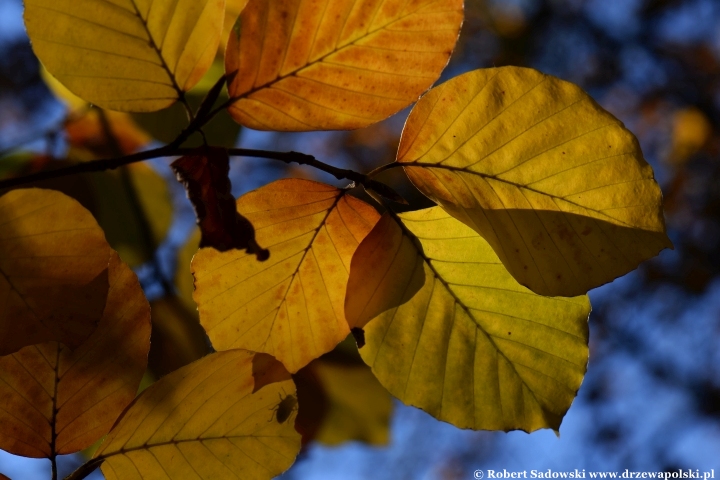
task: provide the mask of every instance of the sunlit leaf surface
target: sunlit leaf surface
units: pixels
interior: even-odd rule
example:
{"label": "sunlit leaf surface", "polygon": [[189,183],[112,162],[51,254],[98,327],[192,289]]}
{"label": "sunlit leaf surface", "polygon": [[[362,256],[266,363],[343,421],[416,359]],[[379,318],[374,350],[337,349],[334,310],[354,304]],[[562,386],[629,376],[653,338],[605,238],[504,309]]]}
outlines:
{"label": "sunlit leaf surface", "polygon": [[270,259],[259,263],[254,256],[238,250],[221,253],[213,249],[202,249],[194,256],[192,266],[195,282],[194,298],[198,305],[201,321],[215,349],[243,348],[273,355],[292,373],[334,347],[348,335],[349,331],[343,312],[344,298],[351,258],[358,244],[371,229],[378,217],[376,211],[365,203],[332,186],[300,179],[288,179],[275,182],[240,197],[237,203],[238,211],[255,225],[257,242],[270,250]]}
{"label": "sunlit leaf surface", "polygon": [[125,0],[103,1],[77,0],[25,0],[25,22],[35,53],[50,73],[72,92],[83,99],[105,108],[127,111],[152,111],[167,107],[198,82],[213,61],[220,38],[225,5],[223,0]]}
{"label": "sunlit leaf surface", "polygon": [[361,128],[381,120],[409,105],[434,83],[445,66],[456,43],[463,16],[463,1],[457,0],[250,0],[231,35],[226,52],[226,72],[240,71],[229,87],[230,96],[238,99],[230,108],[231,115],[242,125],[261,130],[299,131]]}
{"label": "sunlit leaf surface", "polygon": [[295,394],[295,387],[287,371],[283,380],[266,384],[253,393],[256,386],[253,373],[258,377],[262,372],[253,371],[253,353],[242,350],[230,350],[209,355],[164,377],[144,391],[123,415],[96,453],[95,458],[103,458],[102,471],[108,480],[120,479],[125,480],[162,478],[190,480],[199,479],[270,479],[286,470],[293,462],[300,448],[300,436],[294,429],[294,412],[281,424],[276,418],[277,408],[282,399]]}
{"label": "sunlit leaf surface", "polygon": [[[365,326],[366,345],[359,352],[383,385],[403,402],[421,408],[437,418],[462,428],[505,430],[521,429],[529,432],[541,428],[558,429],[580,386],[588,361],[588,318],[590,306],[587,296],[550,298],[532,293],[514,280],[482,237],[437,206],[430,209],[403,214],[398,219],[386,214],[362,243],[353,259],[347,299],[358,297],[375,306],[375,311],[384,311]],[[382,292],[387,279],[394,279],[395,298]],[[378,265],[375,269],[358,269],[364,281],[356,282],[356,265]],[[408,264],[414,264],[411,277],[403,274]],[[361,308],[354,323],[363,324]],[[384,240],[399,237],[408,238],[402,242]],[[349,319],[354,314],[346,310]]]}
{"label": "sunlit leaf surface", "polygon": [[150,308],[135,274],[115,255],[110,263],[109,274],[110,288],[104,314],[97,328],[84,344],[73,351],[54,341],[26,347],[11,355],[0,358],[0,448],[14,454],[32,457],[49,457],[54,454],[70,454],[86,448],[106,434],[122,411],[134,398],[146,367],[148,350],[150,346]]}
{"label": "sunlit leaf surface", "polygon": [[0,197],[0,302],[0,356],[12,353],[27,345],[55,340],[75,349],[92,333],[103,314],[108,291],[108,264],[113,253],[106,241],[103,232],[90,213],[76,201],[59,192],[39,189],[22,189],[12,191]]}
{"label": "sunlit leaf surface", "polygon": [[627,273],[671,244],[665,233],[660,190],[634,136],[616,119],[601,108],[577,86],[530,69],[515,67],[475,70],[455,78],[434,89],[418,102],[407,121],[397,157],[416,186],[457,218],[484,236],[513,276],[522,284],[543,295],[578,295]]}

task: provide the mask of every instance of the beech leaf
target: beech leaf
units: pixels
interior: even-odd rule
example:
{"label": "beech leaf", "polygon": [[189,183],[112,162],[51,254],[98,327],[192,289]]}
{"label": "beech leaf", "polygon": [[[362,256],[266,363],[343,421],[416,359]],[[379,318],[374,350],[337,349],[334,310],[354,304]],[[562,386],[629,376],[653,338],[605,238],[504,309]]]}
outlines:
{"label": "beech leaf", "polygon": [[12,353],[25,346],[50,341],[58,341],[72,349],[78,347],[95,329],[105,307],[108,291],[108,264],[113,253],[106,241],[103,232],[91,214],[75,200],[59,192],[34,188],[13,190],[0,197],[0,314],[0,356]]}
{"label": "beech leaf", "polygon": [[126,411],[96,452],[95,459],[103,460],[102,470],[107,480],[128,480],[158,478],[181,479],[213,479],[218,478],[271,479],[291,466],[300,448],[300,435],[293,429],[295,411],[283,422],[276,421],[276,411],[282,399],[295,395],[295,387],[287,371],[283,380],[268,384],[254,392],[253,362],[254,354],[243,350],[231,350],[211,354],[164,377],[146,389]]}
{"label": "beech leaf", "polygon": [[378,217],[377,212],[369,205],[332,186],[306,180],[286,178],[239,197],[236,209],[255,225],[258,241],[267,246],[271,254],[268,261],[260,263],[251,256],[238,251],[221,253],[211,249],[200,249],[193,259],[192,268],[195,279],[194,298],[198,305],[200,320],[216,350],[239,348],[268,353],[280,360],[290,372],[295,372],[315,358],[331,350],[348,335],[349,329],[343,313],[344,297],[351,259],[357,245],[371,229]]}
{"label": "beech leaf", "polygon": [[49,458],[54,455],[74,453],[90,446],[108,432],[122,411],[133,399],[146,368],[148,351],[150,346],[150,309],[136,276],[115,254],[110,262],[109,273],[110,288],[104,314],[96,330],[80,347],[72,351],[57,342],[49,342],[25,347],[12,355],[0,357],[0,448],[17,455],[40,458]]}
{"label": "beech leaf", "polygon": [[[366,344],[359,353],[388,391],[407,404],[419,407],[435,417],[461,428],[533,431],[540,428],[558,429],[579,388],[586,370],[588,358],[588,318],[590,306],[587,296],[550,298],[535,294],[518,284],[508,272],[485,240],[439,207],[397,215],[385,214],[358,248],[353,258],[347,296],[346,316],[351,324],[364,325]],[[364,302],[372,307],[367,309],[357,308]]]}
{"label": "beech leaf", "polygon": [[172,104],[199,81],[214,59],[221,35],[225,4],[224,0],[119,0],[102,2],[87,0],[25,0],[25,24],[35,53],[49,72],[72,92],[88,102],[113,110],[145,112],[159,110]]}
{"label": "beech leaf", "polygon": [[236,210],[234,197],[231,192],[231,184],[229,178],[229,156],[224,148],[200,147],[195,154],[187,155],[175,161],[171,165],[179,180],[185,185],[188,197],[195,208],[198,224],[202,232],[200,244],[201,248],[211,247],[222,252],[233,249],[243,249],[252,254],[256,254],[257,259],[263,261],[267,259],[269,254],[267,250],[260,247],[256,241],[254,228],[252,224]]}
{"label": "beech leaf", "polygon": [[672,245],[665,233],[661,192],[633,134],[575,85],[530,69],[514,66],[473,71],[455,78],[432,90],[417,103],[406,123],[397,158],[416,187],[486,239],[512,275],[522,284],[539,294],[570,296],[582,294],[636,268],[640,263]]}
{"label": "beech leaf", "polygon": [[446,65],[457,40],[463,17],[463,0],[250,0],[231,34],[226,51],[226,72],[240,71],[228,89],[230,96],[236,100],[228,110],[241,125],[260,130],[303,131],[361,128],[384,119],[412,103],[435,82]]}

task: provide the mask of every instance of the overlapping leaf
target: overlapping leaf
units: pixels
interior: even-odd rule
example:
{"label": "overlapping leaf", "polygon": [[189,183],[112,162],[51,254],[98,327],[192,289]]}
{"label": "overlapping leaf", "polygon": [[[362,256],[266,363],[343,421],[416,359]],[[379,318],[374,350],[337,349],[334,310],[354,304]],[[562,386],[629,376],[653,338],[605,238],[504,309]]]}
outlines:
{"label": "overlapping leaf", "polygon": [[[348,294],[347,316],[352,325],[365,325],[367,343],[359,352],[383,385],[405,403],[419,407],[437,418],[462,428],[501,430],[552,428],[557,430],[579,387],[586,370],[588,355],[588,315],[591,307],[586,296],[571,298],[550,298],[535,294],[518,284],[509,274],[487,243],[472,230],[447,214],[439,206],[403,215],[398,219],[386,214],[361,244],[353,258]],[[368,311],[357,307],[363,303],[373,306]],[[384,289],[392,286],[393,295],[387,296]],[[412,275],[403,275],[410,264]],[[367,314],[377,315],[369,324]],[[361,268],[372,264],[375,268]]]}
{"label": "overlapping leaf", "polygon": [[365,442],[372,445],[386,445],[389,438],[390,417],[392,410],[392,398],[365,365],[345,365],[324,361],[319,361],[314,365],[313,372],[318,378],[327,397],[327,412],[314,439],[327,445],[337,445],[352,440]]}
{"label": "overlapping leaf", "polygon": [[56,454],[74,453],[87,447],[107,433],[121,412],[134,398],[145,369],[150,342],[150,309],[135,274],[115,255],[110,263],[109,276],[110,288],[104,314],[96,330],[80,347],[73,352],[55,341],[28,346],[13,354],[0,358],[0,448],[12,453],[29,457],[50,457]]}
{"label": "overlapping leaf", "polygon": [[25,0],[25,23],[36,54],[50,73],[76,95],[94,104],[114,110],[133,111],[154,111],[169,106],[199,81],[214,59],[221,33],[224,11],[224,0],[121,0],[100,2],[88,0]]}
{"label": "overlapping leaf", "polygon": [[230,107],[230,113],[242,125],[261,130],[299,131],[361,128],[385,118],[410,104],[438,78],[455,45],[463,16],[463,0],[250,0],[230,38],[226,52],[226,72],[240,71],[229,87],[229,94],[238,100]]}
{"label": "overlapping leaf", "polygon": [[13,190],[0,198],[0,306],[0,355],[6,355],[28,345],[56,340],[71,348],[79,346],[95,329],[105,307],[108,290],[108,264],[113,253],[106,241],[103,232],[90,214],[76,201],[56,191],[37,189]]}
{"label": "overlapping leaf", "polygon": [[351,259],[357,245],[371,229],[378,217],[374,208],[334,187],[305,180],[289,179],[275,182],[243,196],[237,202],[238,211],[254,225],[258,242],[270,251],[270,259],[259,263],[254,256],[237,250],[220,253],[213,249],[201,249],[193,259],[192,267],[195,278],[194,298],[198,305],[201,322],[216,349],[242,348],[272,354],[293,372],[331,349],[347,336],[349,330],[343,313],[344,297]]}
{"label": "overlapping leaf", "polygon": [[293,462],[300,448],[300,438],[293,426],[294,413],[281,424],[276,419],[276,409],[280,399],[295,394],[295,386],[286,371],[283,380],[267,384],[258,389],[255,380],[262,372],[253,371],[253,353],[240,350],[232,350],[212,354],[164,377],[144,391],[123,415],[96,453],[95,458],[103,460],[102,471],[108,480],[118,479],[127,480],[157,478],[184,479],[270,479],[286,470]]}
{"label": "overlapping leaf", "polygon": [[457,218],[484,236],[510,272],[520,283],[541,294],[570,296],[584,293],[632,270],[641,262],[672,246],[666,235],[661,207],[661,192],[634,136],[616,119],[601,108],[577,86],[529,69],[505,67],[474,71],[455,78],[434,89],[418,102],[407,121],[397,157],[416,186]]}

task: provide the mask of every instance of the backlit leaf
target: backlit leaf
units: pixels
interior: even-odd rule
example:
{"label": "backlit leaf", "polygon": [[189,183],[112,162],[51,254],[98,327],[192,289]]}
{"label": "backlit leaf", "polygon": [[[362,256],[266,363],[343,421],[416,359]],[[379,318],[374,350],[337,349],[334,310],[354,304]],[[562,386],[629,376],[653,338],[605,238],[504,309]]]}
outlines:
{"label": "backlit leaf", "polygon": [[388,443],[390,417],[392,410],[392,398],[371,372],[366,365],[345,365],[324,361],[318,361],[312,364],[314,373],[319,379],[328,399],[328,410],[314,439],[327,445],[338,445],[344,442],[353,440],[360,441],[373,445],[384,445]]}
{"label": "backlit leaf", "polygon": [[104,314],[97,328],[84,344],[73,351],[54,341],[26,347],[11,355],[0,358],[0,448],[18,455],[48,458],[54,454],[69,454],[85,449],[108,432],[124,408],[133,400],[146,367],[148,350],[150,346],[150,308],[134,273],[114,255],[109,268],[110,288]]}
{"label": "backlit leaf", "polygon": [[276,422],[276,409],[282,398],[295,394],[295,386],[286,371],[284,380],[266,385],[254,392],[253,353],[241,350],[213,353],[164,377],[144,391],[123,415],[96,453],[95,458],[104,459],[101,470],[108,480],[120,479],[125,480],[160,478],[191,480],[196,479],[270,479],[286,470],[293,462],[300,448],[300,435],[294,430],[294,413],[283,423]]}
{"label": "backlit leaf", "polygon": [[169,106],[199,81],[214,59],[221,33],[225,5],[223,0],[124,0],[106,1],[76,0],[25,0],[25,22],[35,53],[51,74],[76,95],[92,103],[109,109],[127,111],[154,111]]}
{"label": "backlit leaf", "polygon": [[[421,408],[437,418],[462,428],[505,430],[521,429],[529,432],[541,428],[558,429],[580,386],[588,361],[588,318],[590,305],[587,297],[553,298],[537,295],[518,284],[510,275],[484,239],[438,207],[402,214],[398,221],[387,213],[359,247],[353,259],[347,301],[356,297],[373,306],[372,313],[383,312],[365,326],[367,345],[359,350],[363,358],[384,386],[403,402]],[[352,324],[364,324],[367,312],[356,308],[345,312]],[[395,298],[387,296],[383,290],[387,281],[393,288]],[[408,265],[413,265],[411,277],[403,274]],[[376,269],[355,268],[363,265],[377,265]],[[400,236],[408,241],[385,241]]]}
{"label": "backlit leaf", "polygon": [[243,249],[256,256],[258,260],[267,260],[268,251],[260,247],[256,241],[253,225],[236,210],[234,197],[231,192],[231,183],[229,179],[229,159],[227,151],[223,148],[201,147],[191,154],[182,157],[171,164],[172,169],[176,173],[178,180],[184,184],[188,197],[192,203],[196,213],[197,223],[201,230],[200,248],[211,247],[220,251],[235,249]]}
{"label": "backlit leaf", "polygon": [[201,321],[215,349],[243,348],[273,355],[292,373],[334,347],[348,335],[349,331],[343,312],[344,298],[351,258],[358,244],[371,229],[378,217],[376,211],[365,203],[332,186],[299,179],[286,179],[269,184],[238,199],[237,210],[255,226],[258,242],[270,250],[270,259],[260,263],[254,257],[238,250],[221,253],[211,249],[202,249],[193,257],[192,267],[195,278],[194,298],[198,305]]}
{"label": "backlit leaf", "polygon": [[223,30],[219,47],[223,54],[224,53],[231,33],[236,22],[239,16],[248,3],[248,0],[226,0],[226,7]]}
{"label": "backlit leaf", "polygon": [[130,114],[119,112],[91,109],[81,115],[77,114],[72,115],[64,125],[71,151],[70,157],[76,156],[84,160],[84,155],[92,155],[96,158],[106,158],[132,154],[144,148],[152,141],[152,137],[138,126],[133,120]]}
{"label": "backlit leaf", "polygon": [[12,191],[0,197],[0,302],[0,356],[12,353],[25,346],[55,340],[73,349],[79,346],[95,329],[105,307],[108,290],[108,263],[113,253],[106,241],[103,232],[90,213],[76,201],[56,191],[36,189],[22,189]]}
{"label": "backlit leaf", "polygon": [[226,53],[226,72],[240,71],[228,89],[231,97],[238,99],[228,111],[242,125],[261,130],[304,131],[361,128],[381,120],[409,105],[434,83],[445,66],[455,45],[463,18],[463,1],[458,0],[250,0],[230,37]]}
{"label": "backlit leaf", "polygon": [[417,103],[405,126],[397,158],[415,185],[454,216],[484,236],[513,276],[522,284],[543,295],[578,295],[627,273],[671,244],[665,233],[660,190],[634,136],[616,119],[601,108],[577,86],[530,69],[514,67],[474,71],[455,78],[432,90]]}

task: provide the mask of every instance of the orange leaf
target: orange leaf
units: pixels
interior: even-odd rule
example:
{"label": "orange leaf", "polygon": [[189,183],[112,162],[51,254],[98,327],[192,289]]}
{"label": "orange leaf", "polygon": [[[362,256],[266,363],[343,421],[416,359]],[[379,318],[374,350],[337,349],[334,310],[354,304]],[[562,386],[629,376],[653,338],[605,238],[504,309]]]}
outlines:
{"label": "orange leaf", "polygon": [[283,363],[289,371],[295,372],[315,358],[330,350],[347,336],[349,331],[343,312],[343,303],[351,258],[357,246],[376,222],[378,215],[372,207],[334,187],[306,180],[289,179],[278,181],[238,198],[237,209],[255,225],[258,241],[268,246],[271,256],[267,262],[257,262],[253,257],[238,251],[221,253],[210,249],[202,249],[194,256],[192,267],[195,278],[194,298],[198,305],[201,322],[217,350],[240,348],[271,354]]}
{"label": "orange leaf", "polygon": [[301,131],[362,128],[390,116],[413,102],[434,83],[444,68],[455,45],[463,16],[463,0],[251,0],[242,13],[226,49],[226,72],[240,71],[228,89],[230,96],[238,100],[230,107],[230,114],[242,125],[261,130]]}
{"label": "orange leaf", "polygon": [[36,189],[13,190],[0,198],[0,322],[0,356],[12,353],[27,345],[56,340],[73,349],[79,346],[93,331],[102,316],[108,291],[108,262],[112,254],[102,231],[90,213],[75,200],[56,191]]}
{"label": "orange leaf", "polygon": [[0,358],[0,448],[18,455],[39,458],[48,458],[56,454],[70,454],[86,448],[107,433],[121,412],[134,398],[146,366],[150,335],[150,309],[136,276],[115,254],[110,262],[109,273],[110,288],[104,314],[97,328],[85,343],[73,352],[55,341],[26,347],[14,354]]}

